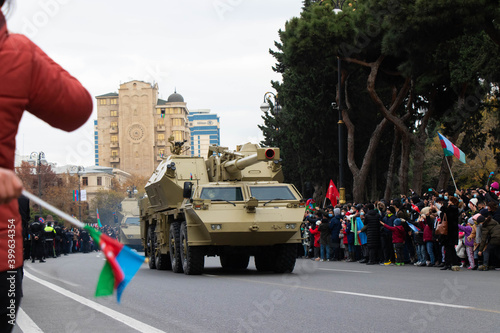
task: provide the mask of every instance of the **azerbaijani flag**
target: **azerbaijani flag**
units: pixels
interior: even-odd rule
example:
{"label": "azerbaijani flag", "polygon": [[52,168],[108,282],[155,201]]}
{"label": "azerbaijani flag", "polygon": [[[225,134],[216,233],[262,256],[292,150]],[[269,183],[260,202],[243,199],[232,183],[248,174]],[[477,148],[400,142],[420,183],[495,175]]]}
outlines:
{"label": "azerbaijani flag", "polygon": [[97,219],[99,228],[100,227],[102,227],[102,225],[100,221],[99,213],[98,212],[98,208],[96,208],[97,214]]}
{"label": "azerbaijani flag", "polygon": [[465,154],[456,146],[448,140],[448,139],[438,132],[438,134],[442,148],[443,148],[445,156],[454,156],[458,158],[462,163],[466,163]]}
{"label": "azerbaijani flag", "polygon": [[145,257],[133,251],[116,240],[87,225],[84,228],[99,245],[107,260],[100,274],[96,290],[95,297],[113,295],[114,288],[117,290],[117,301],[120,302],[121,296],[123,291],[145,260]]}
{"label": "azerbaijani flag", "polygon": [[307,209],[311,211],[311,212],[315,210],[316,204],[316,203],[314,199],[311,198],[306,201],[306,206],[308,207]]}
{"label": "azerbaijani flag", "polygon": [[73,192],[75,193],[73,193],[74,201],[79,201],[78,198],[78,194],[79,196],[78,190],[74,190]]}

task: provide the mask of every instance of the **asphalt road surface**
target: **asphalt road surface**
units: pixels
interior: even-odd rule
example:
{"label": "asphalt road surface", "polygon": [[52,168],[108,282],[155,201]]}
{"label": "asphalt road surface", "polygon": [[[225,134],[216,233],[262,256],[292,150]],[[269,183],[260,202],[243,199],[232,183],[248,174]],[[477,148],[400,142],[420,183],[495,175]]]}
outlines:
{"label": "asphalt road surface", "polygon": [[316,262],[306,259],[298,259],[293,274],[277,274],[256,272],[252,258],[248,269],[243,271],[225,271],[221,269],[218,258],[206,258],[205,271],[202,276],[188,276],[167,271],[152,270],[144,264],[124,292],[119,305],[114,297],[97,298],[93,296],[97,280],[104,261],[102,254],[94,252],[86,254],[80,253],[48,260],[44,263],[25,262],[24,295],[14,333],[61,332],[257,332],[494,332],[500,331],[500,271],[441,271],[437,268],[406,266],[370,266],[357,263],[335,262]]}

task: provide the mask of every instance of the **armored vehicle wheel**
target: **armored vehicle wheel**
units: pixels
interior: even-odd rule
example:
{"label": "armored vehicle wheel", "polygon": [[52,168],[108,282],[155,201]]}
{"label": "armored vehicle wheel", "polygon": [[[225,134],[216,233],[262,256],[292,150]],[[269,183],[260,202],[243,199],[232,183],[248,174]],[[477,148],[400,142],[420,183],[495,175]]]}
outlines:
{"label": "armored vehicle wheel", "polygon": [[297,253],[297,244],[279,244],[274,247],[274,251],[275,263],[273,269],[275,273],[291,273],[293,270],[295,265]]}
{"label": "armored vehicle wheel", "polygon": [[220,256],[220,258],[221,266],[226,269],[229,269],[242,270],[247,268],[249,263],[249,255],[243,254],[224,254]]}
{"label": "armored vehicle wheel", "polygon": [[173,272],[178,273],[183,273],[182,261],[180,255],[180,230],[179,223],[174,222],[170,224],[169,235],[169,245],[170,259]]}
{"label": "armored vehicle wheel", "polygon": [[262,253],[255,255],[254,260],[255,258],[255,265],[257,270],[260,271],[273,271],[274,267],[274,257],[271,249],[269,253]]}
{"label": "armored vehicle wheel", "polygon": [[156,241],[155,240],[155,234],[152,226],[149,226],[148,228],[146,244],[146,249],[149,261],[148,263],[150,269],[155,269],[156,267],[156,263],[155,250],[156,252],[155,245]]}
{"label": "armored vehicle wheel", "polygon": [[180,230],[180,254],[183,270],[186,275],[198,275],[202,274],[204,267],[204,255],[201,247],[189,246],[188,243],[187,222],[183,221],[181,225]]}

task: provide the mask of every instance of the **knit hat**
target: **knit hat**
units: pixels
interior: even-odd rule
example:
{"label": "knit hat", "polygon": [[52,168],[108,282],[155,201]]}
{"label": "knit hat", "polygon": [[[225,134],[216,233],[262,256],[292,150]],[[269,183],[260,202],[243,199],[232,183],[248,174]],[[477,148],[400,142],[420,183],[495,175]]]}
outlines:
{"label": "knit hat", "polygon": [[424,207],[421,211],[420,213],[426,215],[428,215],[430,212],[430,207]]}
{"label": "knit hat", "polygon": [[479,211],[479,212],[482,216],[487,217],[491,214],[490,213],[487,208],[484,208]]}
{"label": "knit hat", "polygon": [[479,224],[485,221],[485,217],[483,215],[480,215],[478,218],[477,216],[476,223]]}
{"label": "knit hat", "polygon": [[334,216],[338,216],[341,215],[341,211],[340,208],[335,208],[334,211]]}
{"label": "knit hat", "polygon": [[477,198],[473,198],[469,200],[471,201],[470,202],[475,206],[477,206],[478,200]]}
{"label": "knit hat", "polygon": [[498,182],[494,182],[490,185],[491,187],[492,188],[496,190],[499,190],[499,184]]}
{"label": "knit hat", "polygon": [[397,218],[396,218],[393,223],[395,227],[396,226],[400,226],[401,224],[401,219]]}
{"label": "knit hat", "polygon": [[317,226],[318,224],[318,226],[322,223],[319,219],[316,223]]}

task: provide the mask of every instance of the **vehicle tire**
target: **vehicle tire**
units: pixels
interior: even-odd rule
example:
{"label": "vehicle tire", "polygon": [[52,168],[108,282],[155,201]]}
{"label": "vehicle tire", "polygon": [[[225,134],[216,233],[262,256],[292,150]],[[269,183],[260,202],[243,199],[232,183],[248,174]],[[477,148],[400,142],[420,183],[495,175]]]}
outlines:
{"label": "vehicle tire", "polygon": [[257,271],[261,272],[272,271],[274,270],[274,264],[275,260],[272,251],[270,249],[268,253],[261,253],[254,256],[255,264]]}
{"label": "vehicle tire", "polygon": [[295,265],[297,253],[297,248],[296,244],[279,244],[274,247],[274,256],[275,260],[273,270],[276,273],[291,273],[293,270]]}
{"label": "vehicle tire", "polygon": [[249,257],[251,256],[244,254],[224,254],[220,256],[220,258],[221,266],[225,269],[239,270],[243,270],[247,268],[249,263]]}
{"label": "vehicle tire", "polygon": [[146,243],[146,250],[149,261],[148,263],[150,269],[155,269],[156,267],[156,258],[155,254],[156,250],[156,242],[155,238],[154,227],[152,225],[148,226],[148,227]]}
{"label": "vehicle tire", "polygon": [[186,275],[199,275],[203,273],[204,267],[204,257],[203,248],[198,246],[189,246],[188,243],[187,222],[185,221],[181,223],[180,230],[180,254],[182,265],[183,270]]}
{"label": "vehicle tire", "polygon": [[182,273],[183,271],[182,262],[180,256],[180,227],[178,222],[174,222],[170,224],[169,235],[169,248],[171,265],[173,273]]}

